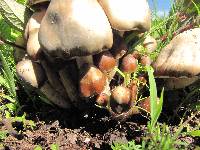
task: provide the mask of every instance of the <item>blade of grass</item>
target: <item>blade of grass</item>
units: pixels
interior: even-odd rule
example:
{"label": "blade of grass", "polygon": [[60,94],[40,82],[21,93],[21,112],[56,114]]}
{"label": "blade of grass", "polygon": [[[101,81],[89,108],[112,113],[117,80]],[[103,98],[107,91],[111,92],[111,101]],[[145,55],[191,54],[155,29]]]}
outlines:
{"label": "blade of grass", "polygon": [[0,52],[0,60],[2,61],[3,69],[4,78],[5,78],[7,85],[8,83],[9,89],[7,89],[12,97],[15,99],[17,98],[16,93],[15,87],[15,83],[14,76],[9,67],[8,63],[6,61],[4,56],[3,55],[1,49]]}
{"label": "blade of grass", "polygon": [[149,82],[150,86],[149,90],[150,92],[150,101],[151,115],[150,113],[151,119],[151,130],[154,127],[161,113],[162,109],[163,102],[163,98],[164,88],[162,91],[161,96],[158,104],[157,97],[157,89],[155,79],[153,73],[154,71],[152,67],[148,66],[147,65],[147,70],[149,78]]}

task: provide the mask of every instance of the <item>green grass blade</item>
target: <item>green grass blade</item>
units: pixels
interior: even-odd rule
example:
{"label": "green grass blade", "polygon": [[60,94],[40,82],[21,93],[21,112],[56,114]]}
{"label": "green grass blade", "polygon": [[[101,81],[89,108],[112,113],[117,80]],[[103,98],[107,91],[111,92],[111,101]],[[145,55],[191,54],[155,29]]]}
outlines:
{"label": "green grass blade", "polygon": [[7,85],[8,83],[9,89],[7,89],[10,93],[12,97],[16,99],[16,95],[15,84],[14,76],[9,67],[9,66],[4,57],[1,50],[0,51],[0,60],[2,61],[3,69],[4,77],[6,81]]}
{"label": "green grass blade", "polygon": [[151,127],[152,129],[155,125],[159,117],[162,110],[163,100],[163,96],[164,90],[162,90],[161,96],[158,104],[157,97],[157,89],[155,79],[153,73],[154,71],[152,67],[148,66],[147,65],[147,70],[149,78],[150,90],[149,88],[150,93],[150,97],[151,113]]}

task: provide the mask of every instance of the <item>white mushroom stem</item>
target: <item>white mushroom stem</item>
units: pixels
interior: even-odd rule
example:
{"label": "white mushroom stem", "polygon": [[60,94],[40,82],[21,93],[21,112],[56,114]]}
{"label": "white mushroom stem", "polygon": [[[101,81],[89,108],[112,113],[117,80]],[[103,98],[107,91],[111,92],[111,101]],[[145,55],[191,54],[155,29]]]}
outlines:
{"label": "white mushroom stem", "polygon": [[40,89],[41,92],[53,103],[59,106],[59,107],[66,108],[70,108],[71,106],[71,105],[67,99],[54,90],[54,86],[53,88],[47,80],[42,87]]}
{"label": "white mushroom stem", "polygon": [[44,59],[40,61],[46,73],[49,83],[54,87],[56,91],[60,93],[62,96],[67,97],[68,97],[66,92],[65,91],[65,90],[60,80],[59,81],[59,77],[56,72],[51,69],[46,60],[45,61]]}
{"label": "white mushroom stem", "polygon": [[61,80],[64,86],[69,98],[70,98],[71,102],[76,105],[76,103],[79,99],[78,92],[77,94],[77,89],[71,79],[66,68],[64,68],[60,70],[59,73]]}

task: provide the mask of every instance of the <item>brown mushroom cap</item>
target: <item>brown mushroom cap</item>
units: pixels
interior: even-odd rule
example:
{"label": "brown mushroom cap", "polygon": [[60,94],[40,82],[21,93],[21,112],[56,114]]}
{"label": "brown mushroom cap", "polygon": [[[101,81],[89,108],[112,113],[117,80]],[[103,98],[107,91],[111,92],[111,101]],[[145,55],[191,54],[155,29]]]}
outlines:
{"label": "brown mushroom cap", "polygon": [[194,28],[196,29],[189,30],[182,33],[178,35],[163,49],[161,51],[157,59],[153,64],[153,66],[155,70],[155,74],[158,76],[167,76],[176,77],[187,76],[187,77],[191,76],[195,76],[199,74],[200,74],[200,28]]}
{"label": "brown mushroom cap", "polygon": [[78,56],[85,56],[98,53],[104,50],[111,48],[113,41],[113,37],[111,28],[108,20],[103,10],[96,0],[52,0],[48,8],[45,16],[42,21],[41,26],[39,33],[39,39],[40,43],[44,48],[46,52],[54,56],[57,56],[64,59],[73,57]]}
{"label": "brown mushroom cap", "polygon": [[127,1],[121,0],[98,0],[99,4],[101,5],[110,21],[112,28],[123,31],[137,30],[142,32],[146,31],[150,29],[151,18],[149,6],[146,0],[125,0]]}
{"label": "brown mushroom cap", "polygon": [[106,83],[106,78],[104,74],[97,68],[93,66],[89,65],[90,66],[86,67],[87,69],[83,75],[81,75],[80,84],[80,91],[81,95],[85,97],[89,97],[95,95],[95,94],[99,94],[104,90]]}

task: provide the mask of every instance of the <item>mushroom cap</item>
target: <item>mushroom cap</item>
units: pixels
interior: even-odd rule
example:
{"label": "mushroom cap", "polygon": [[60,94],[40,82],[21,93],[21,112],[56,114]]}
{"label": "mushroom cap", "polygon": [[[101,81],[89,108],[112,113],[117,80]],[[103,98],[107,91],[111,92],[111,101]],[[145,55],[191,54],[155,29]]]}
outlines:
{"label": "mushroom cap", "polygon": [[40,26],[40,24],[46,12],[46,9],[41,9],[43,10],[34,13],[29,20],[26,26],[25,33],[24,35],[26,40],[27,40],[27,51],[28,55],[32,57],[33,59],[37,59],[37,58],[41,52],[41,47],[38,39],[38,35]]}
{"label": "mushroom cap", "polygon": [[132,73],[136,71],[138,66],[137,62],[137,58],[136,60],[131,54],[129,54],[123,58],[122,61],[121,68],[123,72],[128,73]]}
{"label": "mushroom cap", "polygon": [[107,72],[112,71],[117,64],[117,61],[114,57],[109,51],[104,51],[106,52],[103,52],[95,56],[94,58],[97,62],[96,63],[97,65],[96,66],[103,72]]}
{"label": "mushroom cap", "polygon": [[157,46],[157,42],[155,38],[151,36],[146,36],[145,41],[144,39],[143,45],[147,50],[148,53],[151,53],[156,50]]}
{"label": "mushroom cap", "polygon": [[48,8],[45,16],[42,21],[41,26],[39,33],[39,39],[40,43],[45,50],[45,52],[50,54],[53,56],[62,58],[67,59],[72,57],[81,56],[85,56],[98,53],[102,51],[110,49],[112,47],[113,41],[112,29],[111,28],[108,20],[103,10],[96,0],[52,0]]}
{"label": "mushroom cap", "polygon": [[164,49],[162,49],[157,59],[153,64],[153,68],[155,69],[155,75],[158,76],[180,77],[183,76],[190,77],[195,76],[200,74],[200,28],[194,28],[196,29],[189,30],[182,33],[178,35],[174,38],[172,40]]}
{"label": "mushroom cap", "polygon": [[145,0],[125,0],[127,1],[121,0],[98,0],[99,4],[101,5],[104,10],[106,14],[109,19],[110,23],[112,27],[113,28],[117,30],[124,31],[137,30],[143,32],[144,32],[150,29],[151,19],[151,15],[149,6],[147,1]]}
{"label": "mushroom cap", "polygon": [[114,88],[112,92],[112,95],[111,95],[114,100],[119,104],[128,104],[130,102],[131,98],[131,90],[129,88],[122,86],[118,86]]}
{"label": "mushroom cap", "polygon": [[34,87],[37,88],[45,81],[45,75],[44,71],[40,65],[39,64],[32,61],[28,59],[24,60],[23,60],[18,63],[16,67],[17,72],[20,77],[25,81]]}
{"label": "mushroom cap", "polygon": [[50,2],[52,0],[28,0],[28,5],[32,6],[33,5],[45,2]]}
{"label": "mushroom cap", "polygon": [[104,74],[97,68],[94,66],[89,65],[88,67],[84,67],[88,69],[83,73],[82,73],[80,81],[80,92],[83,97],[88,97],[92,96],[96,94],[100,94],[104,89],[106,84],[106,78]]}

